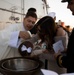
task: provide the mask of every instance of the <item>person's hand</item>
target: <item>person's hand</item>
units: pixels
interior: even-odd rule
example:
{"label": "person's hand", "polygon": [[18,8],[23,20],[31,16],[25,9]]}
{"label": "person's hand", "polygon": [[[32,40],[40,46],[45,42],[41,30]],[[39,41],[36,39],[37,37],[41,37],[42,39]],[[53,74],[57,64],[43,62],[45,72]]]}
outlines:
{"label": "person's hand", "polygon": [[29,39],[31,38],[31,37],[29,33],[30,32],[24,31],[20,31],[19,36],[21,38],[26,39],[24,40]]}

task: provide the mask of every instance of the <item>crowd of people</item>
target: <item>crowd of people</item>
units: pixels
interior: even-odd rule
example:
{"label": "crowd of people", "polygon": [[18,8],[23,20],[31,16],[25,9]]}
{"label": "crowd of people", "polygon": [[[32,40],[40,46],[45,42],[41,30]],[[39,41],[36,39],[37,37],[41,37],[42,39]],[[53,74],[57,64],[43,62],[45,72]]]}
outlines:
{"label": "crowd of people", "polygon": [[[26,40],[31,42],[33,44],[39,40],[41,40],[37,43],[40,47],[40,49],[33,50],[30,56],[35,57],[35,56],[40,57],[42,54],[42,58],[45,59],[49,60],[48,61],[47,66],[49,67],[46,69],[52,70],[60,74],[63,73],[73,73],[74,71],[74,59],[73,61],[74,55],[74,49],[73,45],[74,41],[74,28],[70,33],[69,28],[69,26],[66,26],[66,28],[63,27],[57,23],[55,21],[57,17],[56,17],[54,12],[50,13],[47,15],[43,17],[37,21],[37,15],[36,11],[38,11],[34,8],[29,8],[24,18],[22,23],[19,23],[12,25],[9,26],[3,30],[0,31],[0,60],[3,59],[13,57],[17,57],[21,56],[18,51],[18,47],[24,42],[26,41]],[[57,54],[54,50],[53,45],[54,44],[60,40],[62,40],[62,43],[64,38],[64,44],[63,42],[64,50],[65,51],[58,50]],[[67,8],[71,10],[73,16],[74,14],[74,0],[62,0],[62,2],[68,2],[68,4]],[[42,49],[42,45],[44,44],[44,46]]]}

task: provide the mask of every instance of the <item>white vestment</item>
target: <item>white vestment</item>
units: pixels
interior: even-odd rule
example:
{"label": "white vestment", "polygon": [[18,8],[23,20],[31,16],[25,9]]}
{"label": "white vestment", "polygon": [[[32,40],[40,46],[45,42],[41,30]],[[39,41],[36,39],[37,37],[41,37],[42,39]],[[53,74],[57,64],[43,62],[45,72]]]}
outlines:
{"label": "white vestment", "polygon": [[[24,23],[15,23],[17,24],[13,24],[9,26],[9,27],[5,29],[0,31],[0,60],[6,58],[12,57],[16,57],[20,56],[20,55],[17,48],[18,43],[19,39],[18,40],[19,31],[26,31],[26,29],[24,29],[23,24]],[[16,35],[16,36],[15,37],[15,35]]]}

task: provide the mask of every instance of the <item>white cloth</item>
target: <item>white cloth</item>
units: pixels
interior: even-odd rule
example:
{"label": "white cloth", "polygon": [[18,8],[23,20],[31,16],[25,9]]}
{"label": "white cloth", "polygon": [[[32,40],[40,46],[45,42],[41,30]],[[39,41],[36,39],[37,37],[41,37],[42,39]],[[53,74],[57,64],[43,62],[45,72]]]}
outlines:
{"label": "white cloth", "polygon": [[63,40],[59,40],[59,41],[53,44],[53,48],[56,54],[57,52],[58,54],[59,49],[61,52],[64,51],[64,47],[62,41]]}
{"label": "white cloth", "polygon": [[[8,58],[8,57],[17,57],[17,56],[20,56],[20,54],[18,53],[17,47],[16,48],[13,48],[13,45],[15,47],[18,44],[18,41],[19,39],[18,38],[19,31],[23,31],[23,30],[26,31],[25,29],[23,29],[23,23],[16,23],[16,24],[13,24],[9,26],[8,28],[5,29],[0,31],[0,61],[1,59]],[[13,43],[12,41],[14,41]],[[14,35],[14,34],[16,34]],[[10,47],[10,46],[12,46]],[[14,35],[14,36],[13,35]],[[16,35],[16,36],[15,36]]]}
{"label": "white cloth", "polygon": [[44,75],[57,75],[59,74],[55,72],[50,70],[41,69],[41,71],[42,71]]}
{"label": "white cloth", "polygon": [[59,74],[51,70],[41,69],[42,73],[45,75],[74,75],[74,73],[71,73]]}
{"label": "white cloth", "polygon": [[28,51],[26,52],[31,53],[32,49],[33,48],[29,47],[27,48],[24,44],[21,48],[22,51]]}
{"label": "white cloth", "polygon": [[[9,42],[9,46],[17,48],[18,47],[18,43],[17,42],[21,40],[18,40],[19,31],[14,31],[16,32],[12,32],[11,35]],[[14,37],[15,37],[15,38],[14,39]]]}
{"label": "white cloth", "polygon": [[74,75],[74,73],[66,73],[64,74],[59,74],[62,75]]}

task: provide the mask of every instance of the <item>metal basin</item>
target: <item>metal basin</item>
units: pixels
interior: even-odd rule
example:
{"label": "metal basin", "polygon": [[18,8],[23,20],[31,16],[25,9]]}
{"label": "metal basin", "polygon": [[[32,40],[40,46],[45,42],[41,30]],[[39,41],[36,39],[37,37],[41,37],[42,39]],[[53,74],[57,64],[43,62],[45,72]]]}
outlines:
{"label": "metal basin", "polygon": [[32,59],[34,58],[24,57],[25,58],[19,57],[14,57],[16,58],[11,58],[5,59],[0,61],[0,72],[5,75],[14,75],[12,74],[17,75],[33,75],[33,73],[39,70],[40,70],[41,66],[42,66],[42,62],[40,60]]}
{"label": "metal basin", "polygon": [[7,60],[2,63],[2,68],[6,69],[6,70],[19,71],[29,71],[35,69],[39,66],[39,63],[33,60],[27,59],[10,59],[12,60]]}

